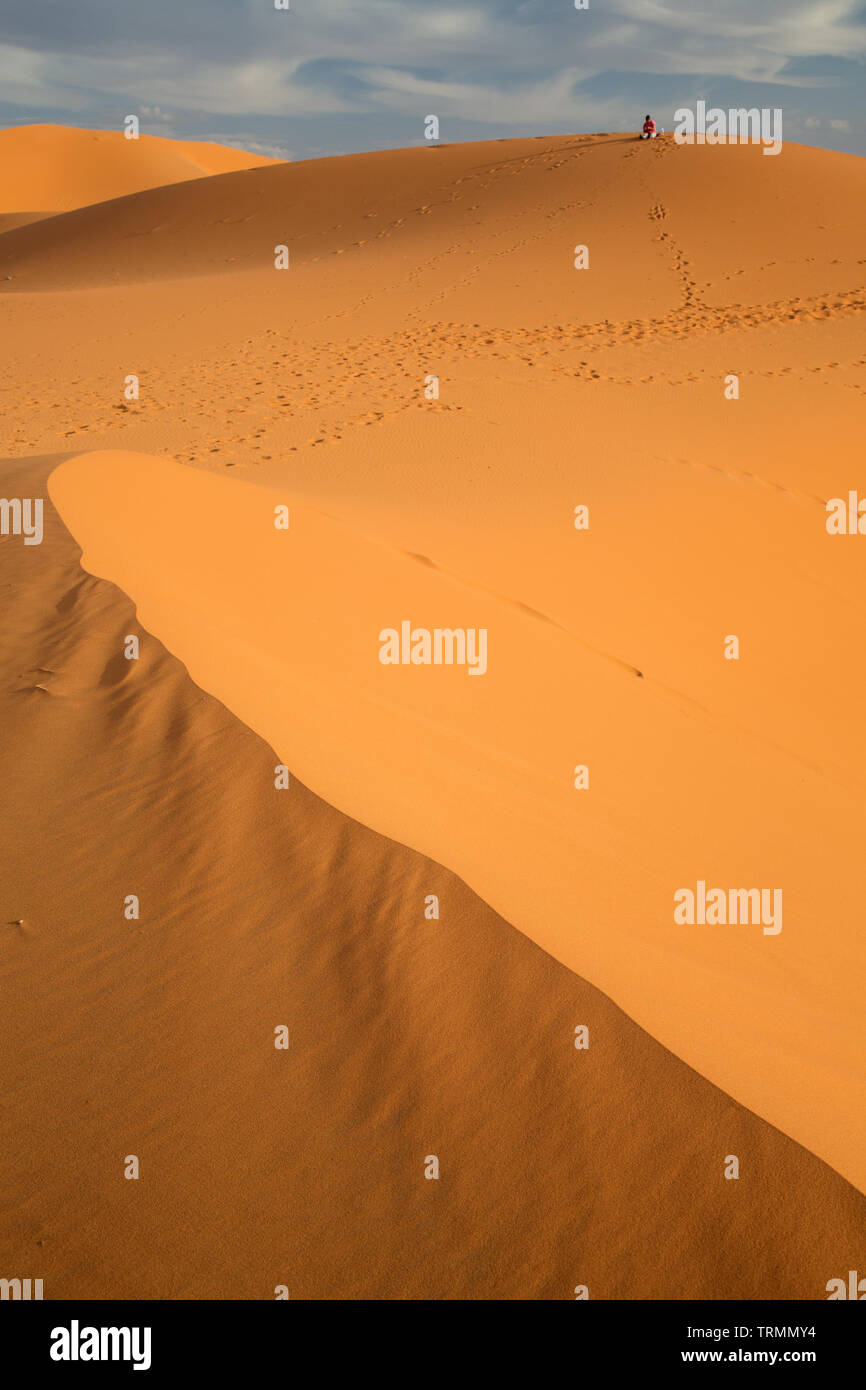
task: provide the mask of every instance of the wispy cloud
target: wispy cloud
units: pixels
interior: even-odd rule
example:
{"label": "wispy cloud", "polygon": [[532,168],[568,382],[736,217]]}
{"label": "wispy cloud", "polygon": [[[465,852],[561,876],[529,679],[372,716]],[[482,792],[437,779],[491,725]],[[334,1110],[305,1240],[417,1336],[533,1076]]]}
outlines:
{"label": "wispy cloud", "polygon": [[[287,12],[263,0],[81,0],[52,7],[0,0],[0,114],[20,109],[36,120],[58,112],[79,123],[119,124],[128,112],[148,112],[155,129],[171,111],[173,127],[194,138],[204,125],[254,129],[262,143],[281,145],[284,123],[292,123],[289,144],[318,147],[339,132],[391,129],[385,143],[410,143],[408,133],[429,110],[452,123],[452,130],[486,126],[490,133],[531,132],[540,125],[555,129],[629,127],[650,102],[669,110],[702,94],[720,100],[781,104],[794,105],[804,129],[807,118],[839,134],[864,131],[862,65],[866,52],[864,8],[857,0],[670,0],[593,0],[589,11],[535,0],[475,0],[467,5],[411,0],[295,0]],[[844,128],[839,113],[840,93],[846,96]]]}

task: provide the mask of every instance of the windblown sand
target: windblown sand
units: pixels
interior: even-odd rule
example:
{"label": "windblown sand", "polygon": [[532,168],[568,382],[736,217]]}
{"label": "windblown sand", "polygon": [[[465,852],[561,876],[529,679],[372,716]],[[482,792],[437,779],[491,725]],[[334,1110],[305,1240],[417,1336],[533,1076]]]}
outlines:
{"label": "windblown sand", "polygon": [[104,131],[45,125],[30,125],[0,130],[0,166],[4,176],[0,192],[0,230],[8,230],[15,221],[29,221],[165,185],[216,174],[275,164],[271,158],[211,143],[187,142],[142,134],[133,140],[120,131]]}
{"label": "windblown sand", "polygon": [[[278,1282],[307,1297],[570,1297],[579,1282],[595,1297],[824,1297],[825,1281],[858,1266],[865,1190],[862,906],[858,889],[863,801],[863,538],[827,535],[825,501],[859,485],[864,383],[863,162],[790,145],[775,159],[749,147],[691,149],[612,136],[495,142],[277,165],[155,188],[6,231],[0,238],[2,312],[15,352],[2,381],[11,455],[77,453],[44,483],[98,579],[78,579],[73,543],[54,518],[57,551],[3,540],[30,572],[16,597],[24,685],[10,688],[15,764],[41,770],[9,808],[17,834],[8,945],[15,954],[15,1095],[29,1134],[14,1150],[16,1240],[58,1227],[57,1294],[269,1297]],[[381,666],[378,632],[401,624],[488,629],[489,671]],[[676,925],[672,894],[696,884],[783,889],[784,927]],[[139,663],[123,659],[129,600],[145,627]],[[151,1141],[139,1183],[122,1180],[122,1160]],[[143,882],[141,924],[124,922],[121,902]],[[294,774],[287,792],[272,789],[277,760]],[[287,1055],[269,1041],[281,1021],[292,1029]],[[570,1044],[577,1023],[590,1023],[589,1051]],[[428,892],[443,899],[438,923],[422,914]],[[442,1161],[439,1183],[422,1177],[427,1153]],[[740,1180],[723,1179],[727,1154],[741,1158]],[[590,789],[574,790],[575,765],[588,765]],[[272,526],[280,503],[291,508],[287,533]],[[575,506],[589,507],[589,530],[574,530]],[[148,1255],[127,1268],[130,1238]]]}
{"label": "windblown sand", "polygon": [[[294,1299],[572,1299],[579,1284],[594,1298],[824,1298],[827,1279],[856,1267],[862,1251],[866,1199],[817,1159],[716,1089],[644,1033],[607,999],[501,919],[448,871],[330,808],[296,780],[275,791],[273,751],[217,701],[194,686],[181,663],[141,627],[125,595],[80,570],[78,548],[49,504],[42,548],[2,545],[2,582],[17,593],[4,654],[0,729],[5,763],[21,772],[6,806],[2,884],[3,924],[4,1069],[4,1266],[44,1278],[46,1298],[271,1298],[282,1283]],[[5,489],[40,494],[55,459],[3,465]],[[137,663],[121,655],[128,633],[142,641]],[[741,1179],[725,1181],[724,1159],[739,1154]],[[139,896],[140,920],[123,919],[127,893]],[[289,1026],[289,1051],[274,1050],[274,1027]],[[589,1026],[590,1048],[574,1050],[577,1024]],[[123,1178],[127,1155],[139,1157],[140,1179]],[[423,1177],[428,1155],[439,1157],[439,1181]],[[440,919],[424,918],[428,895],[439,896]]]}

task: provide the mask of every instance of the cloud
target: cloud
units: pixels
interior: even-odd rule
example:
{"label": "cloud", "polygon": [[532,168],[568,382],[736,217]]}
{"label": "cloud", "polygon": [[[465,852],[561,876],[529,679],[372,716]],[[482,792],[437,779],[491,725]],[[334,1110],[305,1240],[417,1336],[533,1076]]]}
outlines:
{"label": "cloud", "polygon": [[582,69],[567,68],[536,81],[503,89],[481,83],[444,81],[395,69],[370,67],[362,71],[376,105],[395,112],[405,112],[410,101],[418,113],[456,116],[465,119],[528,126],[559,121],[568,128],[589,120],[597,128],[604,128],[607,121],[620,119],[623,104],[619,98],[601,98],[578,90]]}
{"label": "cloud", "polygon": [[417,19],[417,26],[420,33],[426,33],[439,38],[464,40],[482,34],[487,26],[487,18],[482,10],[434,9],[429,7]]}
{"label": "cloud", "polygon": [[[752,0],[700,0],[689,4],[665,5],[653,0],[609,0],[611,12],[639,26],[639,42],[645,56],[640,68],[644,71],[730,77],[745,81],[809,86],[809,79],[788,71],[791,60],[834,56],[853,59],[866,53],[866,25],[857,20],[862,11],[860,0],[762,0],[759,6]],[[605,32],[589,42],[595,51],[606,51],[609,46]]]}
{"label": "cloud", "polygon": [[278,12],[265,0],[81,0],[52,7],[0,0],[0,97],[6,107],[66,113],[74,120],[91,111],[99,124],[121,123],[125,114],[138,110],[159,124],[172,123],[197,139],[196,129],[220,119],[268,119],[272,129],[261,138],[279,144],[277,122],[312,123],[333,118],[393,119],[395,143],[404,142],[407,125],[426,114],[508,130],[614,128],[629,124],[648,102],[675,107],[703,96],[722,104],[779,105],[783,98],[766,89],[785,87],[815,94],[809,116],[828,119],[820,89],[838,85],[847,70],[858,74],[866,53],[866,26],[859,0],[621,0],[594,0],[589,10],[577,11],[568,0],[551,7],[532,0],[471,0],[466,4],[412,0],[293,0],[293,9]]}
{"label": "cloud", "polygon": [[203,139],[229,145],[230,147],[243,149],[245,151],[280,160],[289,161],[296,157],[291,150],[281,145],[267,142],[262,142],[250,139],[232,140],[225,140],[216,135],[202,137]]}

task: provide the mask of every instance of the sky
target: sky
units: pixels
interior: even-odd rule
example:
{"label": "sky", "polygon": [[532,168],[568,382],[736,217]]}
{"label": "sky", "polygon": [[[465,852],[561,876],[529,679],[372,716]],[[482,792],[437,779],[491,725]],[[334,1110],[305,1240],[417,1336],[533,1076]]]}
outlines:
{"label": "sky", "polygon": [[541,134],[636,130],[649,111],[663,128],[673,129],[675,110],[705,100],[709,106],[782,108],[786,140],[866,155],[866,0],[591,0],[579,11],[574,0],[470,0],[461,4],[416,0],[289,0],[290,9],[275,9],[283,0],[0,0],[0,126],[47,122],[120,131],[127,115],[139,115],[142,133],[218,142],[292,160],[424,144],[425,117],[438,116],[442,143]]}

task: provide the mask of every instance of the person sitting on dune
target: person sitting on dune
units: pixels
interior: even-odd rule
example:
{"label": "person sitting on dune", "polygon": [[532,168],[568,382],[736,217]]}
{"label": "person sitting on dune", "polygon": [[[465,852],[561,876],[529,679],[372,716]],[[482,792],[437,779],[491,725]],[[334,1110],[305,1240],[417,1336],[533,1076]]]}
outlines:
{"label": "person sitting on dune", "polygon": [[657,134],[656,124],[649,114],[647,114],[642,131],[642,138],[655,138]]}

